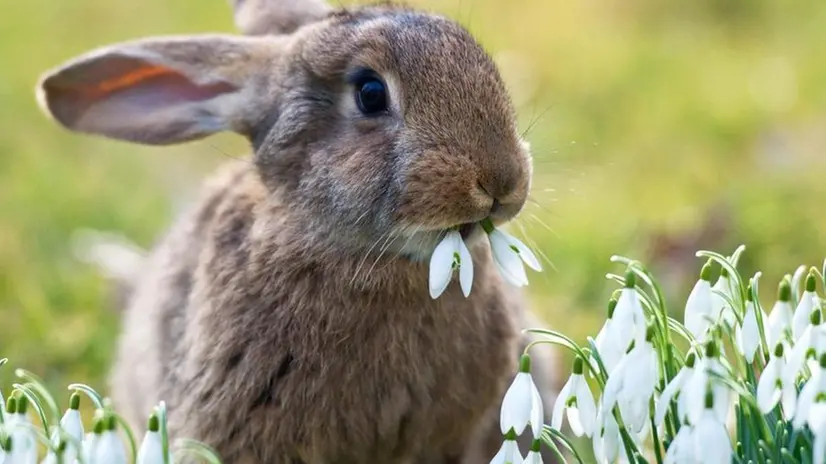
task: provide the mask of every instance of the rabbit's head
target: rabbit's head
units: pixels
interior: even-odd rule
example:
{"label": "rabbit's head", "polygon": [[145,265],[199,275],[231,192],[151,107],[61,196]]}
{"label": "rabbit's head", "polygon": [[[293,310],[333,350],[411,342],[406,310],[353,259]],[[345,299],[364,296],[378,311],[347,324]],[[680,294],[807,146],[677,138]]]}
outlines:
{"label": "rabbit's head", "polygon": [[212,35],[149,38],[107,47],[88,53],[47,74],[39,83],[38,94],[42,107],[68,129],[146,144],[170,144],[201,138],[219,131],[231,130],[248,137],[255,150],[254,161],[264,185],[293,211],[301,215],[320,240],[345,240],[351,248],[364,251],[383,238],[387,248],[412,257],[426,257],[446,229],[459,226],[464,235],[474,235],[477,222],[489,216],[497,224],[510,220],[521,210],[529,190],[531,172],[530,155],[517,130],[513,108],[495,64],[465,29],[445,18],[387,5],[336,11],[315,0],[235,0],[235,21],[246,36]]}

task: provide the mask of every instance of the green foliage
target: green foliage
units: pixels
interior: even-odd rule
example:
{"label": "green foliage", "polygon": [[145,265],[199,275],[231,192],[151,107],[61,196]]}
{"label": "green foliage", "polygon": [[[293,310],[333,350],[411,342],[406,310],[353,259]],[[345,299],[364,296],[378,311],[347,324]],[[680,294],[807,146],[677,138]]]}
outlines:
{"label": "green foliage", "polygon": [[[533,199],[519,223],[556,268],[530,276],[535,307],[549,323],[580,341],[594,331],[604,316],[606,258],[616,252],[640,257],[656,271],[668,295],[683,295],[696,278],[695,249],[730,249],[739,242],[750,244],[743,269],[772,269],[765,277],[772,283],[801,263],[812,263],[826,246],[826,216],[816,213],[826,190],[821,152],[826,69],[819,47],[826,39],[826,12],[816,0],[780,2],[742,0],[582,2],[464,0],[412,2],[456,18],[471,29],[502,66],[534,150],[536,165]],[[0,314],[0,354],[42,376],[51,389],[75,380],[103,386],[118,331],[118,318],[108,286],[95,269],[78,262],[70,253],[70,235],[78,228],[117,230],[147,248],[170,221],[179,202],[189,197],[201,176],[228,157],[243,154],[247,146],[236,136],[221,136],[173,148],[148,148],[66,133],[38,113],[32,91],[39,73],[97,45],[148,35],[233,30],[228,4],[221,0],[71,1],[7,2],[0,17],[0,54],[3,58],[0,98]]]}

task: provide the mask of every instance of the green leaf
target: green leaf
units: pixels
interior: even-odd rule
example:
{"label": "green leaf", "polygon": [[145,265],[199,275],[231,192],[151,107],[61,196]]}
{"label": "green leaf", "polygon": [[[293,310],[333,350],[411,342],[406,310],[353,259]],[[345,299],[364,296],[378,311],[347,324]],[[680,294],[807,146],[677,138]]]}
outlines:
{"label": "green leaf", "polygon": [[563,434],[547,425],[543,425],[543,432],[541,438],[546,444],[553,439],[558,440],[566,450],[573,455],[579,464],[583,464],[583,461],[573,445]]}

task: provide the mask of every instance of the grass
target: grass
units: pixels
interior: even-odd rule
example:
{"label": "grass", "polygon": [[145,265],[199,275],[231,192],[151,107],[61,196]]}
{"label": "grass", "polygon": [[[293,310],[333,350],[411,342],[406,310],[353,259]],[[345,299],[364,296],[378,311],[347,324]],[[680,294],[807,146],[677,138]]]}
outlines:
{"label": "grass", "polygon": [[[826,244],[826,216],[819,214],[826,191],[826,157],[822,157],[826,69],[819,46],[826,41],[826,12],[817,1],[742,0],[561,2],[529,0],[504,4],[490,0],[414,1],[452,17],[468,26],[501,64],[537,158],[533,198],[520,223],[555,267],[531,279],[534,306],[550,324],[579,340],[596,332],[610,288],[602,279],[614,252],[642,259],[660,276],[667,295],[686,295],[702,264],[692,256],[697,248],[729,250],[741,242],[750,246],[743,269],[772,269],[778,274],[764,276],[771,283],[801,263],[816,264]],[[80,380],[103,390],[120,319],[111,304],[107,284],[95,270],[74,260],[68,245],[73,230],[86,227],[121,231],[143,246],[151,246],[204,174],[231,155],[243,154],[247,147],[238,137],[224,136],[171,148],[148,148],[67,133],[38,113],[32,91],[40,72],[98,45],[147,35],[233,30],[229,9],[224,1],[33,0],[6,4],[0,23],[0,55],[3,59],[0,100],[0,355],[40,375],[52,387]]]}

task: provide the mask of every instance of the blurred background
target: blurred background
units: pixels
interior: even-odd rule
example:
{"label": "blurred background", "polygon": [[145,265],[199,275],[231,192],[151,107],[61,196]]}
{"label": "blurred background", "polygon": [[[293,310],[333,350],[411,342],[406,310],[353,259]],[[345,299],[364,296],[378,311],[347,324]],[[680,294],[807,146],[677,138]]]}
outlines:
{"label": "blurred background", "polygon": [[[415,0],[410,3],[448,15],[468,27],[499,62],[533,147],[536,171],[532,201],[513,230],[530,238],[551,264],[545,273],[530,275],[532,303],[547,323],[581,341],[599,329],[612,288],[604,273],[623,270],[608,261],[613,253],[642,259],[659,277],[677,316],[702,263],[693,254],[699,248],[730,253],[739,243],[748,246],[741,265],[746,274],[764,270],[761,298],[770,305],[778,278],[801,264],[820,264],[826,252],[826,217],[823,213],[826,166],[826,64],[821,46],[826,42],[826,10],[819,1],[721,0],[583,0],[571,1]],[[152,148],[69,134],[40,114],[32,92],[39,73],[98,45],[149,35],[234,30],[228,5],[222,0],[76,0],[69,2],[33,0],[4,3],[0,34],[0,355],[42,376],[56,390],[75,380],[103,389],[118,330],[117,293],[97,268],[76,258],[71,247],[73,232],[86,228],[119,232],[142,247],[151,247],[179,209],[191,199],[202,177],[230,157],[244,156],[247,148],[242,138],[228,135],[170,148]],[[12,370],[7,368],[0,375],[7,381]]]}

